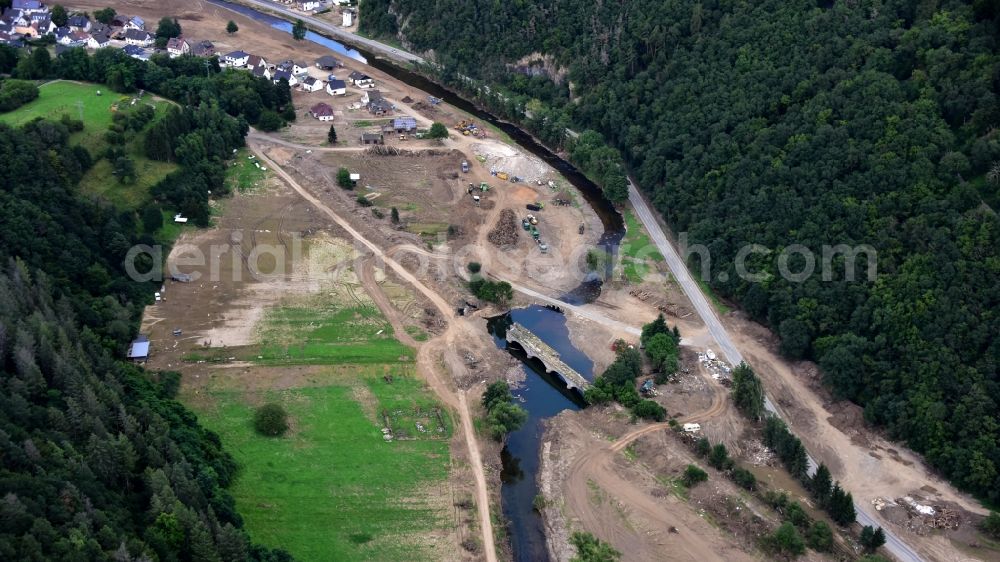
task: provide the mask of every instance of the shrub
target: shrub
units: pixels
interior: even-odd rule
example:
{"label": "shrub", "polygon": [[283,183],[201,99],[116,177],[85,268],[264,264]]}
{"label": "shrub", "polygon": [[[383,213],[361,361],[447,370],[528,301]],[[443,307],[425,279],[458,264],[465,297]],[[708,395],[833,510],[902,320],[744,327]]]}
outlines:
{"label": "shrub", "polygon": [[257,409],[254,418],[254,426],[257,432],[262,435],[272,437],[282,436],[288,430],[287,414],[281,405],[274,403],[268,403]]}
{"label": "shrub", "polygon": [[762,545],[764,549],[773,553],[780,553],[792,557],[799,556],[805,552],[805,544],[794,525],[789,522],[785,522],[772,534],[764,537],[762,540]]}
{"label": "shrub", "polygon": [[685,486],[689,487],[689,488],[707,480],[708,476],[707,472],[695,465],[689,464],[686,468],[683,475],[682,480]]}
{"label": "shrub", "polygon": [[823,521],[815,521],[809,529],[806,539],[808,546],[816,551],[825,552],[830,551],[833,545],[833,534],[828,524]]}
{"label": "shrub", "polygon": [[342,167],[338,169],[337,176],[337,182],[340,187],[350,190],[354,188],[354,183],[351,179],[350,175],[350,171],[346,168]]}
{"label": "shrub", "polygon": [[478,274],[481,270],[481,264],[477,262],[470,262],[467,266],[468,271],[473,274]]}
{"label": "shrub", "polygon": [[356,202],[363,207],[369,207],[374,204],[363,194],[359,194],[356,199]]}
{"label": "shrub", "polygon": [[756,487],[756,478],[750,471],[741,467],[737,467],[732,471],[731,476],[732,480],[738,485],[748,490],[753,491]]}
{"label": "shrub", "polygon": [[633,408],[633,414],[640,418],[654,420],[658,422],[663,421],[666,417],[667,412],[661,405],[651,400],[645,399],[638,402]]}

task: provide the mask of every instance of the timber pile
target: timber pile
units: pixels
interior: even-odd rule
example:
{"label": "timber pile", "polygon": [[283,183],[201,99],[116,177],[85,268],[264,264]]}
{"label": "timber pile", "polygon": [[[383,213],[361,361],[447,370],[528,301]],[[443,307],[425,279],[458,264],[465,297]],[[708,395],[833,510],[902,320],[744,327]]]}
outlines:
{"label": "timber pile", "polygon": [[496,246],[504,246],[516,243],[518,236],[518,231],[519,227],[516,215],[511,209],[504,209],[500,214],[497,224],[488,234],[488,240]]}

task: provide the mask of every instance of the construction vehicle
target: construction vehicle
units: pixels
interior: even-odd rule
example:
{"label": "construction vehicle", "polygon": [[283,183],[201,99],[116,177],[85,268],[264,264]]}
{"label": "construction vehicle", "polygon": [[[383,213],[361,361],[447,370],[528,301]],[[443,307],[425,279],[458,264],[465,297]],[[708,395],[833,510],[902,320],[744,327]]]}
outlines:
{"label": "construction vehicle", "polygon": [[473,183],[469,183],[468,185],[467,192],[469,194],[471,194],[476,187],[475,186]]}
{"label": "construction vehicle", "polygon": [[531,211],[541,211],[542,207],[536,204],[528,204],[527,203],[526,208]]}
{"label": "construction vehicle", "polygon": [[496,177],[501,180],[506,181],[510,178],[509,174],[501,171],[496,174]]}
{"label": "construction vehicle", "polygon": [[481,182],[480,186],[480,190],[483,192],[488,192],[490,189],[490,185],[485,182]]}
{"label": "construction vehicle", "polygon": [[539,221],[538,220],[534,215],[530,214],[526,216],[526,220],[531,224],[533,225],[537,225]]}
{"label": "construction vehicle", "polygon": [[539,240],[540,236],[540,232],[535,227],[531,227],[531,235],[534,240]]}
{"label": "construction vehicle", "polygon": [[581,223],[579,227],[578,232],[581,235],[583,235],[585,231],[585,225]]}
{"label": "construction vehicle", "polygon": [[522,220],[522,226],[525,231],[529,231],[531,226],[529,219],[526,218]]}
{"label": "construction vehicle", "polygon": [[407,136],[404,134],[400,134],[399,136],[399,140],[401,141],[405,141],[407,140]]}

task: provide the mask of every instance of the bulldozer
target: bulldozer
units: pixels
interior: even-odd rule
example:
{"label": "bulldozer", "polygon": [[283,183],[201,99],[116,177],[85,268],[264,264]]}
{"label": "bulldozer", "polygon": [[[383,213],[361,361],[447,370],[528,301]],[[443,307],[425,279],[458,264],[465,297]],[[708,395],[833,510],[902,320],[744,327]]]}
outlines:
{"label": "bulldozer", "polygon": [[509,174],[505,172],[498,172],[496,175],[499,179],[505,181],[509,180]]}

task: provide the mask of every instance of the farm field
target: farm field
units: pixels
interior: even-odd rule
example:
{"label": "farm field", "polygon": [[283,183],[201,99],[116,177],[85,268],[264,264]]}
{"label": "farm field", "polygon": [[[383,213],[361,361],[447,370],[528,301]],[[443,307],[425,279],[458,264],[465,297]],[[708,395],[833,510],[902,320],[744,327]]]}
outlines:
{"label": "farm field", "polygon": [[[243,469],[232,491],[254,539],[265,544],[284,547],[300,561],[349,560],[434,560],[433,530],[448,524],[450,502],[446,482],[449,466],[448,442],[452,429],[446,412],[438,416],[432,394],[399,366],[388,369],[393,381],[387,383],[381,365],[350,368],[347,375],[337,375],[335,368],[315,377],[321,386],[259,392],[222,391],[211,394],[213,406],[199,413],[204,424],[220,435]],[[251,425],[254,404],[266,401],[279,402],[290,414],[292,429],[284,438],[264,438],[255,433]],[[385,442],[381,429],[388,418],[395,440]]]}

